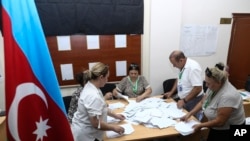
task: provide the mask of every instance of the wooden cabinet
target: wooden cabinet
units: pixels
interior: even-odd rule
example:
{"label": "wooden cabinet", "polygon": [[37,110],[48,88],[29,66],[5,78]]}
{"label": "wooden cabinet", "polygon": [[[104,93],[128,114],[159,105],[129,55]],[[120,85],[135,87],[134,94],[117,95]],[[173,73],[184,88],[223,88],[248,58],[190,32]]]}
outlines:
{"label": "wooden cabinet", "polygon": [[250,13],[248,14],[233,14],[233,22],[231,34],[230,44],[228,54],[227,63],[229,67],[229,79],[232,84],[237,88],[240,89],[244,88],[247,77],[250,73]]}

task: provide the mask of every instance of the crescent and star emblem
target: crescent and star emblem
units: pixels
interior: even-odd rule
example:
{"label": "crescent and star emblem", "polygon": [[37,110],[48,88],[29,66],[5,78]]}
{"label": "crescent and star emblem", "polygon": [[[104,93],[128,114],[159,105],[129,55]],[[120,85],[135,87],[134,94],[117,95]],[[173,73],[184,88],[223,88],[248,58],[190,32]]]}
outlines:
{"label": "crescent and star emblem", "polygon": [[[10,129],[10,133],[12,136],[16,141],[20,141],[21,140],[19,136],[18,129],[18,109],[20,101],[26,97],[34,94],[40,97],[44,102],[48,110],[48,104],[45,96],[41,89],[33,83],[23,83],[17,86],[15,96],[13,100],[9,109],[8,117],[8,125],[13,128],[8,128]],[[37,135],[36,141],[37,140],[43,140],[43,136],[47,136],[46,130],[50,128],[52,128],[51,127],[47,125],[48,119],[44,120],[43,121],[41,116],[38,123],[37,121],[36,123],[37,129],[32,133]]]}

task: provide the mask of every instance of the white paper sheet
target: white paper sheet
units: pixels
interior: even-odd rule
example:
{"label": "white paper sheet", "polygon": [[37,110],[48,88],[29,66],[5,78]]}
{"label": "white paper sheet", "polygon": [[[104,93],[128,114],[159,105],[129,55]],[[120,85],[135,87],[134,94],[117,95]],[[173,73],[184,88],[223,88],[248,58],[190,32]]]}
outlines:
{"label": "white paper sheet", "polygon": [[90,49],[99,49],[100,47],[99,39],[99,35],[88,35],[87,38],[87,48]]}
{"label": "white paper sheet", "polygon": [[180,122],[175,125],[175,129],[181,134],[185,136],[190,134],[194,132],[194,129],[191,127],[194,125],[199,123],[200,122],[193,120],[191,120],[187,122]]}
{"label": "white paper sheet", "polygon": [[116,61],[116,76],[126,76],[127,74],[126,69],[127,71],[127,61]]}
{"label": "white paper sheet", "polygon": [[73,68],[72,64],[62,64],[60,65],[61,69],[62,79],[63,81],[68,80],[73,80],[74,79],[73,74]]}
{"label": "white paper sheet", "polygon": [[206,56],[210,55],[215,54],[217,46],[218,34],[218,26],[216,25],[184,25],[182,29],[181,36],[181,38],[180,49],[185,52],[185,55],[190,56]]}
{"label": "white paper sheet", "polygon": [[115,47],[118,48],[126,48],[127,44],[127,40],[126,35],[115,35]]}
{"label": "white paper sheet", "polygon": [[128,123],[128,124],[119,125],[122,126],[124,129],[124,133],[122,134],[117,133],[113,131],[106,131],[106,135],[108,138],[112,138],[119,137],[121,136],[130,134],[134,132],[134,129],[132,125]]}
{"label": "white paper sheet", "polygon": [[58,50],[61,51],[71,50],[70,37],[71,36],[57,36],[57,38]]}

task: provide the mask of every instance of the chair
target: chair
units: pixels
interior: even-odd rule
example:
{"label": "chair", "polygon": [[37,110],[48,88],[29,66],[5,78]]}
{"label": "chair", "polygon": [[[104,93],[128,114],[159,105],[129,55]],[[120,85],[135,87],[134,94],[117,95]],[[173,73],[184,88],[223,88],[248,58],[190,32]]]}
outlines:
{"label": "chair", "polygon": [[[164,81],[163,82],[163,92],[165,93],[171,90],[176,80],[176,78],[170,78],[172,79],[168,79]],[[172,97],[176,102],[179,98],[177,94],[177,89]]]}
{"label": "chair", "polygon": [[68,111],[70,104],[72,96],[65,96],[64,98],[63,96],[63,101],[65,106],[66,112],[68,115]]}
{"label": "chair", "polygon": [[104,85],[105,86],[100,88],[103,94],[104,95],[109,92],[113,92],[113,91],[116,87],[116,85],[112,83],[107,83]]}

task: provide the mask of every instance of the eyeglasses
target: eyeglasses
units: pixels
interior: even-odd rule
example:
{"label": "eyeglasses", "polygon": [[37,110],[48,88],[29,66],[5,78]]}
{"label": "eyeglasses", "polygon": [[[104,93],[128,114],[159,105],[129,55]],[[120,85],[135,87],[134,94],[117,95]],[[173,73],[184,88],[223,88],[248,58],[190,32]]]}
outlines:
{"label": "eyeglasses", "polygon": [[207,67],[205,71],[207,77],[212,77],[212,73],[208,67]]}

